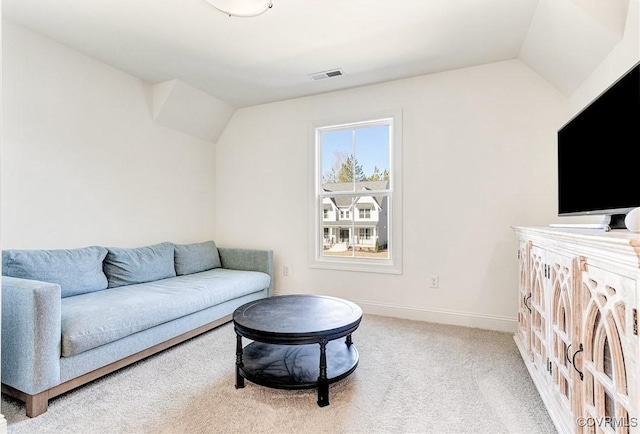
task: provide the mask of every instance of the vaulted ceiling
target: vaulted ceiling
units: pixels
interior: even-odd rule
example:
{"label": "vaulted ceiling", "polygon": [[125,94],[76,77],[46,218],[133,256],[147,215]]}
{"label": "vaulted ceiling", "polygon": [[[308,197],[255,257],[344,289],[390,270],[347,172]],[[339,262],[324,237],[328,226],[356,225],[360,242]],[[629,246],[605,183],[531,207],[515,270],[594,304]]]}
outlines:
{"label": "vaulted ceiling", "polygon": [[[241,107],[511,59],[520,59],[568,97],[574,91],[621,39],[624,31],[629,0],[609,0],[605,3],[586,0],[273,0],[273,7],[260,16],[249,18],[228,17],[203,0],[2,0],[3,17],[149,82],[154,84],[177,79],[235,107]],[[314,81],[311,74],[340,68],[345,75]]]}

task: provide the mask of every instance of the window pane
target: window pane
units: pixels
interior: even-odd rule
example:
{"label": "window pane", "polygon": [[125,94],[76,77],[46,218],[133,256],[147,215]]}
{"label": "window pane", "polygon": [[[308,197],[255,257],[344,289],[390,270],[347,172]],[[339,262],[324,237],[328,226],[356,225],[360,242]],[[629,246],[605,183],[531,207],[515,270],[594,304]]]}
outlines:
{"label": "window pane", "polygon": [[[336,257],[380,258],[389,259],[388,248],[388,199],[387,195],[367,196],[342,196],[336,195],[323,198],[322,220],[323,234],[322,247],[322,256]],[[333,188],[333,184],[327,184],[327,189]]]}
{"label": "window pane", "polygon": [[353,182],[352,170],[349,164],[352,161],[351,156],[353,153],[353,133],[352,129],[344,129],[346,130],[324,131],[320,133],[321,153],[321,165],[322,183]]}
{"label": "window pane", "polygon": [[[358,258],[370,258],[389,259],[388,245],[388,214],[385,209],[372,212],[372,219],[355,220],[355,223],[357,228],[357,232],[354,241],[354,256]],[[386,205],[387,201],[386,198],[382,201]]]}
{"label": "window pane", "polygon": [[320,135],[321,153],[321,183],[344,183],[350,187],[350,191],[355,191],[357,182],[368,181],[388,181],[390,177],[390,129],[389,124],[384,125],[366,126],[336,130],[322,131]]}
{"label": "window pane", "polygon": [[353,204],[354,198],[349,196],[328,196],[323,198],[323,217],[322,221],[323,229],[323,256],[350,256],[350,246],[352,245],[353,217]]}
{"label": "window pane", "polygon": [[361,173],[362,177],[356,180],[378,181],[389,180],[390,146],[390,129],[389,125],[380,125],[360,128],[355,130],[355,158],[357,173]]}

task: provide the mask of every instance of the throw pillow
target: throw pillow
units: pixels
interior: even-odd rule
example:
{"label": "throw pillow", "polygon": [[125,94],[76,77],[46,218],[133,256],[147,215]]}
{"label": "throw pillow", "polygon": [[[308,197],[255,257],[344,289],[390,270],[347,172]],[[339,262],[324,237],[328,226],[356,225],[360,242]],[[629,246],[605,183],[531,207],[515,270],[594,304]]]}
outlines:
{"label": "throw pillow", "polygon": [[154,245],[136,248],[125,248],[107,247],[108,252],[104,261],[104,272],[107,277],[109,288],[148,282],[176,276],[174,265],[174,247],[173,243],[165,242]]}
{"label": "throw pillow", "polygon": [[2,275],[59,284],[61,288],[61,297],[66,297],[106,289],[108,282],[103,270],[102,263],[107,253],[107,249],[99,246],[92,246],[76,249],[42,250],[3,250],[2,255]]}
{"label": "throw pillow", "polygon": [[207,242],[188,244],[175,244],[175,269],[177,275],[191,274],[221,267],[221,262],[218,250],[214,241],[205,241]]}

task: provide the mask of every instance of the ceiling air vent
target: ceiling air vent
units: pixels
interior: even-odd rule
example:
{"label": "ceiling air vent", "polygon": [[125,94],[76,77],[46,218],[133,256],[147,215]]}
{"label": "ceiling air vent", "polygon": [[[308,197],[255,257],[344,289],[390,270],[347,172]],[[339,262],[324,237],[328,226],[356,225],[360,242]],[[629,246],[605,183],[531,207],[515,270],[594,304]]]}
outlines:
{"label": "ceiling air vent", "polygon": [[336,77],[344,75],[344,72],[340,68],[336,69],[315,73],[308,75],[314,80],[319,80]]}

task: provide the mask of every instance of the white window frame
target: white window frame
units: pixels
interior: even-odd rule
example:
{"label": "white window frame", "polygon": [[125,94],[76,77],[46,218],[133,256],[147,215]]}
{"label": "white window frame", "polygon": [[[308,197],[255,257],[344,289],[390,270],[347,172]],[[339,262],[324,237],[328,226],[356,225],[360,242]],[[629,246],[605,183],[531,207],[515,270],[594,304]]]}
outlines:
{"label": "white window frame", "polygon": [[363,220],[370,220],[371,218],[371,208],[359,208],[358,211],[358,219]]}
{"label": "white window frame", "polygon": [[[367,227],[362,227],[358,228],[358,236],[360,239],[369,240],[373,239],[373,228]],[[364,236],[363,234],[364,231]]]}
{"label": "white window frame", "polygon": [[[349,116],[314,122],[310,123],[308,164],[309,180],[308,194],[309,246],[309,266],[315,268],[363,272],[402,274],[402,111],[398,109],[375,113]],[[321,132],[352,127],[381,125],[388,122],[390,126],[390,165],[388,224],[388,249],[389,255],[388,259],[375,258],[322,256],[324,234],[322,216],[322,197],[319,193],[322,186],[321,164],[322,154],[319,138]]]}

